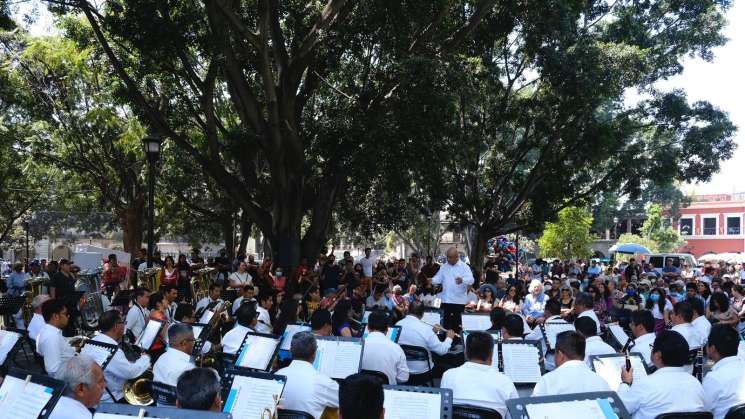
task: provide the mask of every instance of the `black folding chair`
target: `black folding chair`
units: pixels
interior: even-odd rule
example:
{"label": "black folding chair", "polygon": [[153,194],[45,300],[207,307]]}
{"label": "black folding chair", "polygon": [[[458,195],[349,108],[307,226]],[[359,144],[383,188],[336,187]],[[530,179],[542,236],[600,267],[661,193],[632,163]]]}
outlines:
{"label": "black folding chair", "polygon": [[177,398],[176,392],[176,388],[172,386],[162,383],[153,381],[151,385],[152,385],[152,393],[153,399],[158,407],[175,407]]}
{"label": "black folding chair", "polygon": [[278,412],[278,419],[314,419],[313,415],[302,411],[282,409],[278,409],[277,414]]}
{"label": "black folding chair", "polygon": [[379,371],[371,370],[361,370],[360,373],[372,376],[377,378],[381,380],[383,385],[386,385],[391,384],[388,379],[387,375]]}
{"label": "black folding chair", "polygon": [[434,383],[432,375],[432,367],[428,350],[422,347],[410,345],[400,345],[405,354],[407,361],[421,361],[427,363],[427,372],[420,374],[411,374],[408,383],[412,385],[423,385],[428,382],[430,387],[434,387]]}
{"label": "black folding chair", "polygon": [[670,413],[666,413],[656,416],[655,419],[713,419],[712,413],[708,412],[672,412]]}
{"label": "black folding chair", "polygon": [[470,405],[459,405],[453,404],[453,419],[503,419],[500,413],[492,409]]}
{"label": "black folding chair", "polygon": [[725,416],[724,419],[745,419],[745,404],[741,404],[731,407]]}

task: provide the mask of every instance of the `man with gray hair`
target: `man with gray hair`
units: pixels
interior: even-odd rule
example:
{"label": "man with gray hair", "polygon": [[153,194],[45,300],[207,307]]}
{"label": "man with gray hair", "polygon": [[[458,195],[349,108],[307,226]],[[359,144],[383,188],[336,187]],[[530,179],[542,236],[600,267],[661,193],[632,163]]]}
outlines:
{"label": "man with gray hair", "polygon": [[316,371],[312,366],[316,356],[317,343],[315,338],[311,332],[301,332],[294,335],[291,342],[291,352],[293,360],[289,366],[279,370],[276,374],[286,376],[287,382],[284,389],[282,406],[286,409],[302,411],[312,415],[315,419],[319,419],[326,407],[338,408],[338,399],[339,387],[337,383],[328,377]]}
{"label": "man with gray hair", "polygon": [[36,341],[41,330],[41,329],[45,323],[42,313],[41,307],[43,303],[50,299],[49,295],[45,294],[41,294],[33,298],[31,305],[33,312],[33,316],[27,328],[30,339]]}
{"label": "man with gray hair", "polygon": [[153,381],[176,387],[181,374],[196,367],[191,358],[195,343],[192,327],[184,323],[175,323],[168,328],[168,339],[169,345],[166,351],[155,363],[153,370]]}
{"label": "man with gray hair", "polygon": [[80,355],[68,359],[57,372],[55,378],[65,382],[66,386],[64,395],[58,402],[49,417],[51,419],[74,419],[93,418],[90,409],[98,405],[105,387],[103,371],[93,359],[84,355]]}

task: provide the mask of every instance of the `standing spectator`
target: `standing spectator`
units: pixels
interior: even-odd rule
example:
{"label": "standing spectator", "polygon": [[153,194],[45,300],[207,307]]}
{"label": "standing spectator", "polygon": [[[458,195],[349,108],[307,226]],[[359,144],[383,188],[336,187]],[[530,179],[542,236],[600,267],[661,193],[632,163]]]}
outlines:
{"label": "standing spectator", "polygon": [[127,277],[128,273],[126,266],[119,265],[116,254],[110,254],[108,257],[108,262],[103,265],[102,284],[107,295],[112,296],[114,292]]}
{"label": "standing spectator", "polygon": [[499,267],[494,255],[490,254],[487,259],[487,261],[484,266],[484,268],[486,283],[491,284],[496,284],[499,279]]}
{"label": "standing spectator", "polygon": [[333,254],[328,257],[326,263],[323,268],[321,275],[321,283],[324,294],[328,290],[332,290],[336,291],[339,285],[340,281],[341,273],[341,269],[335,262],[335,258]]}
{"label": "standing spectator", "polygon": [[179,301],[185,299],[188,301],[192,301],[193,296],[191,296],[190,282],[191,278],[191,271],[189,263],[187,262],[186,255],[180,254],[177,261],[176,265],[176,269],[178,273],[177,284],[177,288],[179,297]]}
{"label": "standing spectator", "polygon": [[160,285],[169,285],[178,286],[178,274],[173,257],[169,255],[165,258],[165,262],[164,266],[160,269],[159,277]]}
{"label": "standing spectator", "polygon": [[376,264],[376,259],[371,255],[372,249],[368,247],[364,249],[365,256],[359,260],[359,264],[361,265],[362,269],[362,280],[363,284],[367,284],[368,290],[373,277],[373,269]]}

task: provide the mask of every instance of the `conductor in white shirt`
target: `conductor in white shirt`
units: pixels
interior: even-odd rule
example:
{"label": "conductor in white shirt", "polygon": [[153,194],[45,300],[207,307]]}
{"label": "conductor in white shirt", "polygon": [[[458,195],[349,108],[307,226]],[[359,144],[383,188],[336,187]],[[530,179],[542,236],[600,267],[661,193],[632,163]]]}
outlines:
{"label": "conductor in white shirt", "polygon": [[475,282],[470,267],[459,259],[459,255],[456,248],[452,247],[447,250],[447,263],[442,265],[438,271],[432,279],[432,285],[442,285],[443,290],[441,294],[443,314],[443,325],[445,328],[455,330],[460,328],[462,323],[461,316],[467,303],[467,288]]}
{"label": "conductor in white shirt", "polygon": [[135,290],[135,299],[134,303],[127,313],[126,320],[126,330],[128,334],[131,332],[130,337],[136,340],[142,333],[149,317],[149,312],[147,309],[148,303],[149,305],[150,292],[147,288],[140,287]]}
{"label": "conductor in white shirt", "polygon": [[496,366],[492,366],[492,358],[495,344],[492,336],[485,332],[472,332],[466,337],[465,354],[467,362],[459,367],[447,370],[443,375],[440,387],[452,389],[453,393],[453,404],[470,405],[496,410],[503,418],[507,415],[506,400],[519,397],[515,386],[511,379],[497,370]]}
{"label": "conductor in white shirt", "polygon": [[705,411],[705,397],[703,388],[697,379],[683,368],[687,361],[689,348],[687,342],[678,332],[663,330],[656,337],[652,350],[652,361],[657,369],[654,373],[635,382],[633,378],[633,368],[628,370],[624,368],[621,373],[622,383],[617,392],[633,419],[653,419],[663,413],[686,412],[700,412]]}
{"label": "conductor in white shirt", "polygon": [[87,356],[76,356],[67,360],[54,378],[65,382],[66,386],[64,395],[59,399],[48,419],[89,419],[93,417],[90,410],[99,404],[105,385],[103,372],[98,364],[91,358]]}
{"label": "conductor in white shirt", "polygon": [[293,359],[288,367],[278,370],[276,374],[288,377],[283,393],[283,399],[278,406],[283,409],[296,410],[308,413],[316,419],[320,418],[325,408],[339,408],[339,385],[330,378],[316,371],[312,364],[315,359],[317,347],[316,339],[311,332],[299,332],[294,335],[291,342],[291,352]]}
{"label": "conductor in white shirt", "polygon": [[[406,345],[415,346],[426,349],[430,354],[430,365],[433,365],[431,357],[432,352],[441,355],[446,354],[450,349],[454,335],[453,330],[448,330],[446,340],[440,341],[432,326],[425,323],[421,320],[424,313],[424,304],[419,301],[415,301],[410,304],[409,313],[406,317],[398,322],[397,325],[402,327],[399,339],[399,345]],[[410,384],[417,385],[417,379],[429,380],[429,377],[424,377],[428,372],[426,361],[407,361],[410,375]]]}
{"label": "conductor in white shirt", "polygon": [[707,350],[708,358],[716,363],[709,373],[703,377],[703,386],[705,397],[706,409],[712,412],[714,419],[723,419],[731,407],[745,402],[745,361],[737,357],[739,341],[739,336],[736,330],[730,326],[720,324],[713,326],[708,337]]}
{"label": "conductor in white shirt", "polygon": [[405,383],[409,378],[409,372],[406,360],[406,356],[400,346],[393,342],[387,337],[388,325],[388,318],[385,312],[378,311],[374,311],[369,315],[367,328],[369,329],[369,335],[365,338],[361,369],[381,372],[389,378],[387,384],[394,384]]}
{"label": "conductor in white shirt", "polygon": [[602,340],[601,337],[596,335],[596,324],[590,317],[580,317],[575,320],[575,329],[585,337],[585,361],[590,368],[592,366],[590,357],[596,355],[616,354],[616,351],[609,345]]}
{"label": "conductor in white shirt", "polygon": [[557,368],[553,371],[543,375],[534,388],[532,396],[539,396],[560,395],[578,393],[610,391],[608,383],[589,368],[584,361],[585,355],[585,338],[579,333],[575,331],[565,331],[557,334],[555,353],[555,361]]}
{"label": "conductor in white shirt", "polygon": [[[141,376],[150,366],[150,355],[144,354],[134,362],[130,362],[125,355],[122,349],[117,349],[110,361],[107,365],[104,374],[107,390],[102,397],[102,401],[107,402],[118,402],[122,400],[124,396],[123,388],[126,381]],[[124,323],[119,312],[115,310],[110,310],[102,314],[99,319],[98,323],[101,333],[97,334],[92,340],[98,342],[114,345],[119,345],[124,333]]]}
{"label": "conductor in white shirt", "polygon": [[175,387],[181,374],[196,367],[191,358],[195,343],[195,340],[191,326],[184,323],[177,323],[170,326],[168,330],[168,337],[169,345],[166,351],[156,362],[153,369],[153,381],[161,383]]}
{"label": "conductor in white shirt", "polygon": [[229,354],[236,354],[245,339],[246,335],[250,332],[254,332],[256,325],[256,311],[253,304],[249,303],[242,305],[239,309],[236,316],[237,320],[237,324],[229,331],[225,335],[222,340],[223,352]]}
{"label": "conductor in white shirt", "polygon": [[45,322],[40,331],[36,344],[36,352],[42,356],[44,360],[44,367],[47,374],[54,376],[66,361],[75,356],[76,352],[74,348],[70,346],[68,342],[62,335],[62,331],[68,324],[70,317],[69,313],[65,304],[62,300],[50,299],[42,305],[42,312]]}
{"label": "conductor in white shirt", "polygon": [[629,350],[633,353],[639,353],[643,358],[648,367],[652,367],[651,352],[654,341],[656,337],[654,332],[655,322],[652,312],[647,310],[632,311],[629,326],[631,331],[635,338],[634,343]]}

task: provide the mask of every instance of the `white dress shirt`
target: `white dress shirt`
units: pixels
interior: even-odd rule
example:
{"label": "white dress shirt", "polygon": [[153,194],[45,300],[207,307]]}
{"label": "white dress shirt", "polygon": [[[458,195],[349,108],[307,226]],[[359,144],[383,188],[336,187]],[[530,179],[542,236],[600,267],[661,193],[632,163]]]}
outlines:
{"label": "white dress shirt", "polygon": [[580,313],[577,317],[577,318],[586,317],[588,317],[594,320],[596,324],[597,335],[601,335],[600,321],[597,316],[595,312],[591,309],[590,309]]}
{"label": "white dress shirt", "polygon": [[176,302],[172,302],[166,309],[165,312],[168,324],[173,324],[175,321],[175,316],[178,305]]}
{"label": "white dress shirt", "polygon": [[198,314],[202,309],[206,309],[211,303],[218,303],[214,305],[217,306],[217,304],[224,302],[223,301],[223,300],[218,298],[217,300],[213,300],[208,296],[203,298],[199,301],[195,307],[195,310]]}
{"label": "white dress shirt", "polygon": [[393,342],[385,335],[378,331],[373,331],[365,338],[364,345],[364,350],[362,360],[361,369],[377,371],[384,373],[388,378],[388,384],[394,385],[406,382],[409,378],[409,371],[405,355],[400,346]]}
{"label": "white dress shirt", "polygon": [[370,257],[364,257],[359,260],[359,262],[362,267],[363,272],[363,276],[370,278],[373,276],[373,268],[377,260],[371,255]]}
{"label": "white dress shirt", "polygon": [[261,333],[271,334],[273,330],[272,326],[271,319],[269,312],[264,308],[260,306],[257,306],[256,309],[258,315],[257,317],[256,332]]}
{"label": "white dress shirt", "polygon": [[498,411],[502,417],[507,417],[506,400],[519,397],[515,386],[511,379],[498,371],[495,367],[466,361],[462,366],[448,370],[443,374],[440,387],[452,389],[453,393],[453,404],[464,404],[488,408]]}
{"label": "white dress shirt", "polygon": [[232,329],[225,334],[222,340],[223,352],[229,354],[236,354],[243,342],[247,334],[254,331],[250,328],[246,327],[239,324],[236,324]]}
{"label": "white dress shirt", "polygon": [[[468,287],[474,283],[474,279],[470,267],[460,260],[454,265],[447,263],[443,264],[432,279],[432,285],[438,285],[442,284],[443,290],[441,294],[442,302],[448,304],[459,304],[464,305],[468,303],[467,298],[467,293]],[[461,285],[455,282],[456,277],[462,277]]]}
{"label": "white dress shirt", "polygon": [[739,404],[745,403],[745,376],[743,373],[745,370],[745,361],[735,356],[731,356],[722,359],[714,365],[710,372],[704,376],[703,383],[706,410],[711,411],[715,419],[723,419],[730,408]]}
{"label": "white dress shirt", "polygon": [[[117,350],[107,365],[104,374],[107,391],[103,391],[101,402],[115,402],[124,398],[123,387],[126,381],[141,376],[150,366],[150,358],[147,354],[143,354],[136,362],[129,362],[121,348]],[[107,335],[100,333],[93,337],[93,341],[115,345],[119,345],[116,341]],[[112,401],[110,392],[116,400]]]}
{"label": "white dress shirt", "polygon": [[590,368],[593,366],[589,357],[595,355],[599,355],[616,354],[617,353],[611,346],[606,343],[598,336],[591,336],[586,339],[585,357],[585,361]]}
{"label": "white dress shirt", "polygon": [[[401,345],[408,345],[421,347],[427,349],[430,353],[430,367],[433,366],[431,355],[432,352],[442,356],[448,352],[452,343],[452,338],[446,338],[442,343],[432,329],[432,326],[426,324],[416,317],[412,315],[408,315],[403,319],[395,324],[402,327],[398,343]],[[427,365],[426,361],[407,361],[410,374],[421,374],[427,372]]]}
{"label": "white dress shirt", "polygon": [[153,369],[153,381],[158,382],[172,386],[176,386],[180,375],[184,372],[197,368],[191,359],[191,355],[170,347],[166,351],[156,362]]}
{"label": "white dress shirt", "polygon": [[94,416],[88,408],[77,400],[66,396],[62,396],[57,403],[51,413],[48,419],[89,419]]}
{"label": "white dress shirt", "polygon": [[288,367],[278,370],[276,374],[288,377],[282,396],[281,406],[285,409],[302,411],[311,414],[315,419],[319,419],[326,407],[338,408],[338,399],[339,387],[337,383],[328,377],[316,371],[309,362],[301,360],[293,360]]}
{"label": "white dress shirt", "polygon": [[44,319],[42,315],[37,313],[34,313],[32,318],[29,324],[27,329],[29,334],[29,338],[35,341],[37,340],[39,334],[41,329],[45,323]]}
{"label": "white dress shirt", "polygon": [[[532,330],[525,338],[525,340],[537,340],[541,341],[544,358],[544,366],[546,371],[551,371],[555,369],[555,353],[548,353],[548,343],[539,326],[535,326]],[[560,315],[552,315],[545,319],[546,322],[570,324],[562,319]],[[529,330],[527,327],[523,330]]]}
{"label": "white dress shirt", "polygon": [[619,386],[618,394],[633,419],[653,419],[660,414],[674,412],[700,412],[705,410],[704,391],[701,385],[695,377],[688,373],[681,367],[663,367],[647,377],[634,381],[630,387],[624,383]]}
{"label": "white dress shirt", "polygon": [[650,346],[654,343],[656,336],[654,333],[647,333],[640,336],[635,339],[634,346],[631,346],[630,353],[637,353],[641,354],[645,362],[648,367],[654,366],[651,360],[652,346]]}
{"label": "white dress shirt", "polygon": [[671,330],[680,333],[684,338],[688,344],[690,350],[701,348],[705,345],[706,339],[701,336],[691,323],[682,323],[672,327]]}
{"label": "white dress shirt", "polygon": [[247,271],[242,274],[236,271],[231,274],[228,279],[229,283],[232,282],[236,282],[240,285],[237,287],[234,289],[242,289],[243,286],[252,284],[252,277]]}
{"label": "white dress shirt", "polygon": [[580,360],[571,360],[565,362],[553,371],[543,375],[534,388],[532,395],[534,397],[540,396],[559,395],[578,393],[592,392],[611,391],[607,382],[589,368],[585,362]]}
{"label": "white dress shirt", "polygon": [[134,303],[130,308],[127,314],[125,323],[125,330],[131,330],[135,338],[139,338],[143,331],[149,317],[149,311],[145,308],[141,307]]}
{"label": "white dress shirt", "polygon": [[70,346],[68,342],[62,335],[62,330],[54,326],[45,323],[40,330],[38,338],[36,342],[36,352],[44,358],[44,366],[48,375],[54,377],[59,369],[66,361],[75,356],[76,352],[74,348]]}
{"label": "white dress shirt", "polygon": [[691,323],[693,327],[704,341],[704,342],[708,340],[708,337],[712,326],[709,320],[704,316],[700,316],[695,319]]}

